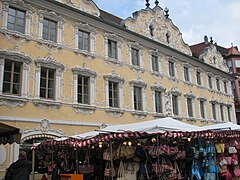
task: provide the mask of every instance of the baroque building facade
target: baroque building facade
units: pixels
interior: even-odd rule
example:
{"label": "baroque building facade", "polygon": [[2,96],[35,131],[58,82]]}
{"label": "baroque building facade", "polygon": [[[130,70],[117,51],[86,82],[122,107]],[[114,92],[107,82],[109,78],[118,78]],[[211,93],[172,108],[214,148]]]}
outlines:
{"label": "baroque building facade", "polygon": [[0,121],[20,128],[22,133],[22,145],[13,144],[6,149],[1,145],[2,152],[6,158],[0,158],[0,165],[1,171],[17,157],[17,149],[26,147],[45,138],[60,137],[97,129],[104,125],[115,124],[131,123],[169,116],[182,121],[194,124],[201,125],[226,121],[236,122],[233,96],[230,82],[235,79],[230,74],[227,66],[223,58],[214,45],[210,46],[197,58],[193,56],[190,47],[183,41],[181,33],[161,7],[157,5],[153,8],[147,7],[134,13],[131,18],[121,19],[104,11],[99,9],[92,0],[1,0],[0,5],[1,13],[0,28]]}

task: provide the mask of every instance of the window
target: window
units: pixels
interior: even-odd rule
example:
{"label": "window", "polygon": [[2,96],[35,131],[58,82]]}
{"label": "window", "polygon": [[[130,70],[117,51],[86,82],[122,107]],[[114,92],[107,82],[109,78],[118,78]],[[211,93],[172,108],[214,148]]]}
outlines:
{"label": "window", "polygon": [[208,80],[209,88],[212,89],[213,88],[212,85],[212,77],[210,76],[208,76]]}
{"label": "window", "polygon": [[240,68],[240,60],[235,60],[235,62],[236,68]]}
{"label": "window", "polygon": [[142,111],[143,110],[142,103],[142,89],[143,88],[134,86],[133,89],[134,87],[134,93],[133,91],[134,95],[134,109],[137,110]]}
{"label": "window", "polygon": [[9,7],[8,18],[7,25],[7,29],[17,31],[21,33],[24,33],[25,21],[25,16],[26,12],[24,11],[22,11],[12,7]]}
{"label": "window", "polygon": [[231,107],[228,106],[227,108],[228,118],[229,122],[231,122]]}
{"label": "window", "polygon": [[184,67],[184,77],[185,81],[190,81],[189,72],[189,68],[185,66]]}
{"label": "window", "polygon": [[48,40],[55,42],[56,42],[57,38],[56,40],[57,36],[57,22],[46,18],[44,18],[43,21],[43,36],[42,34],[43,39]]}
{"label": "window", "polygon": [[90,33],[80,30],[78,32],[78,49],[88,51],[90,51],[90,45],[89,47],[90,39]]}
{"label": "window", "polygon": [[227,93],[228,93],[227,84],[228,83],[224,81],[224,92]]}
{"label": "window", "polygon": [[171,77],[175,77],[174,63],[175,62],[169,61],[169,74]]}
{"label": "window", "polygon": [[216,79],[216,83],[217,91],[220,91],[220,83],[219,79]]}
{"label": "window", "polygon": [[77,93],[78,97],[78,103],[85,104],[89,104],[89,77],[87,77],[82,75],[78,75],[78,95]]}
{"label": "window", "polygon": [[43,98],[50,99],[54,99],[55,90],[54,85],[55,87],[55,70],[53,69],[42,67],[41,70],[40,87],[40,97]]}
{"label": "window", "polygon": [[151,56],[152,58],[152,70],[156,72],[159,72],[159,66],[158,57],[153,55]]}
{"label": "window", "polygon": [[204,103],[206,103],[202,100],[200,100],[200,112],[201,118],[205,119],[205,108]]}
{"label": "window", "polygon": [[178,115],[179,114],[178,105],[178,96],[176,95],[172,95],[172,103],[173,113],[174,115]]}
{"label": "window", "polygon": [[215,121],[217,119],[216,116],[216,104],[214,103],[212,103],[212,117]]}
{"label": "window", "polygon": [[111,107],[118,108],[119,106],[119,101],[118,103],[119,95],[118,88],[118,84],[117,82],[113,82],[109,81],[109,106]]}
{"label": "window", "polygon": [[132,57],[131,55],[132,59],[132,65],[140,66],[139,57],[139,50],[133,48],[131,49],[131,53]]}
{"label": "window", "polygon": [[155,109],[157,113],[162,113],[163,112],[162,103],[162,92],[158,91],[155,91]]}
{"label": "window", "polygon": [[22,63],[14,61],[6,60],[5,61],[4,71],[3,88],[3,93],[5,94],[20,95],[21,89],[21,81],[22,67]]}
{"label": "window", "polygon": [[221,120],[224,121],[224,114],[223,105],[220,105],[220,110],[221,116]]}
{"label": "window", "polygon": [[193,101],[192,103],[192,98],[187,98],[187,105],[188,115],[189,117],[193,117],[193,103],[192,105]]}
{"label": "window", "polygon": [[110,58],[117,59],[117,42],[110,40],[108,40],[108,57]]}
{"label": "window", "polygon": [[85,110],[87,109],[91,111],[96,108],[92,105],[94,105],[95,95],[94,93],[95,85],[96,72],[93,71],[85,67],[75,67],[72,69],[73,73],[73,91],[74,89],[73,101],[75,110],[84,108]]}
{"label": "window", "polygon": [[197,71],[196,74],[197,85],[202,85],[201,78],[201,72]]}

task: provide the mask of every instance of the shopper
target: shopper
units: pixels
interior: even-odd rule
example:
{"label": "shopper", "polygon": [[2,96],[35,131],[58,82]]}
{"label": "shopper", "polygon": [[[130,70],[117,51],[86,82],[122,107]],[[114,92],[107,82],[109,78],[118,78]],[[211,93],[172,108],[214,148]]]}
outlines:
{"label": "shopper", "polygon": [[27,153],[24,151],[20,151],[19,156],[17,161],[11,164],[7,170],[5,177],[5,180],[29,180],[29,175],[31,171],[31,167],[27,160]]}

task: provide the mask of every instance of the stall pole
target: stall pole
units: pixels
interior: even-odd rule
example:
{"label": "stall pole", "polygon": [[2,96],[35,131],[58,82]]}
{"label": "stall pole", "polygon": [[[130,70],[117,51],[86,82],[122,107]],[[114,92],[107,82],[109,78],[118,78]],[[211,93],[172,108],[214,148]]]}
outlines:
{"label": "stall pole", "polygon": [[79,174],[79,166],[78,153],[78,149],[76,149],[76,174]]}
{"label": "stall pole", "polygon": [[111,179],[113,180],[113,176],[112,172],[113,166],[113,162],[112,149],[112,141],[110,141],[110,152],[111,166],[110,172],[111,176]]}
{"label": "stall pole", "polygon": [[35,172],[35,149],[33,149],[32,152],[32,180],[34,180]]}
{"label": "stall pole", "polygon": [[[160,168],[159,170],[160,160],[159,154],[157,157],[157,163],[158,161],[157,165],[158,164],[157,168],[157,172],[159,172]],[[160,145],[159,135],[157,133],[157,147],[161,146]],[[160,177],[157,178],[160,179]]]}

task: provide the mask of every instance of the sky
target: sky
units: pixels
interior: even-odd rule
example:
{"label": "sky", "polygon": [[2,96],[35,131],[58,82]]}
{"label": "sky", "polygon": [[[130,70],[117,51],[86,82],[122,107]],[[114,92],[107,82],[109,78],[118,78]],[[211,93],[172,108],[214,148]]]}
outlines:
{"label": "sky", "polygon": [[[204,35],[208,35],[209,40],[211,36],[215,42],[219,45],[227,48],[231,47],[232,43],[240,49],[240,0],[159,0],[159,6],[163,8],[168,7],[170,16],[169,16],[173,22],[179,29],[183,36],[185,43],[191,45],[203,42]],[[132,13],[141,9],[144,9],[146,4],[145,0],[93,0],[99,8],[123,19],[132,16]],[[150,0],[151,6],[153,9],[155,0]]]}

